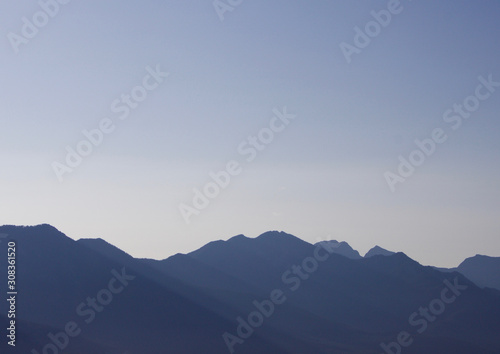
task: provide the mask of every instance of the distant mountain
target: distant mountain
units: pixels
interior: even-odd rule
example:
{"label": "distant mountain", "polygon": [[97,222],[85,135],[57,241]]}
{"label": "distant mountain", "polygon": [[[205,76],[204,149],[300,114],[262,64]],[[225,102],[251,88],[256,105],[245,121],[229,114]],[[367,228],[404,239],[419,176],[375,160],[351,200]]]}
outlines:
{"label": "distant mountain", "polygon": [[[34,227],[2,226],[0,230],[17,243],[18,281],[18,353],[31,353],[32,348],[43,354],[42,347],[53,344],[54,334],[63,333],[72,320],[82,332],[64,343],[62,334],[58,337],[61,353],[97,354],[216,353],[343,353],[395,353],[402,348],[404,353],[500,353],[500,291],[479,288],[458,272],[446,273],[422,266],[402,253],[381,257],[352,258],[334,251],[343,247],[343,252],[353,257],[352,248],[336,243],[312,245],[290,234],[273,231],[251,239],[240,234],[226,241],[214,241],[189,254],[178,254],[161,261],[134,258],[101,239],[72,240],[47,224]],[[7,306],[0,306],[0,321],[6,321]],[[0,344],[0,352],[17,352],[4,347],[5,341]],[[1,262],[0,273],[6,275],[6,262]],[[0,282],[0,291],[6,294],[5,282]],[[1,242],[0,251],[5,254],[6,242]],[[45,351],[56,352],[56,346]]]}
{"label": "distant mountain", "polygon": [[492,257],[481,255],[477,255],[466,259],[457,267],[453,268],[443,268],[433,267],[436,269],[445,273],[458,272],[462,274],[481,288],[485,288],[487,287],[500,290],[500,257]]}
{"label": "distant mountain", "polygon": [[[101,240],[75,242],[47,224],[34,227],[20,227],[8,226],[0,227],[0,233],[4,233],[17,244],[17,317],[18,321],[54,328],[53,334],[64,330],[68,322],[76,323],[81,334],[76,338],[70,340],[67,348],[71,353],[79,351],[78,340],[93,344],[95,350],[82,352],[92,354],[122,354],[126,351],[133,353],[221,353],[227,349],[220,335],[233,325],[232,321],[225,319],[214,311],[198,304],[207,300],[178,281],[152,269]],[[272,353],[281,349],[261,339],[256,335],[244,352],[255,352]],[[41,353],[43,347],[52,343],[46,333],[33,349]],[[19,347],[27,346],[23,342],[27,337],[18,335]],[[0,274],[6,274],[6,262],[1,262]],[[184,293],[192,293],[198,302],[186,297]],[[11,352],[9,348],[0,348],[0,352]],[[5,295],[3,281],[0,286]],[[6,315],[3,305],[1,314]],[[2,242],[1,247],[5,247],[6,242]],[[7,345],[2,341],[1,346]]]}
{"label": "distant mountain", "polygon": [[395,252],[389,251],[385,249],[378,246],[376,246],[371,249],[365,254],[364,258],[368,258],[376,255],[389,256],[395,254]]}
{"label": "distant mountain", "polygon": [[[207,293],[219,293],[230,306],[238,310],[232,315],[244,317],[256,309],[251,304],[256,299],[268,299],[272,289],[280,289],[286,294],[287,302],[279,306],[280,314],[267,319],[265,336],[271,333],[271,338],[283,346],[293,338],[306,338],[308,343],[324,343],[320,346],[304,348],[304,343],[294,343],[293,347],[286,347],[292,353],[348,353],[370,353],[380,348],[380,342],[408,327],[409,316],[420,307],[428,305],[439,293],[446,279],[459,279],[471,289],[469,296],[476,297],[479,289],[456,273],[447,277],[429,267],[423,267],[400,252],[389,257],[376,257],[354,260],[332,252],[324,262],[318,261],[317,269],[312,258],[320,245],[310,245],[291,235],[281,232],[268,232],[252,240],[241,235],[225,241],[214,242],[182,257],[176,256],[157,263],[168,274],[175,273],[182,261],[183,278]],[[482,309],[474,307],[475,300],[468,298],[459,307],[449,308],[438,330],[423,333],[409,352],[441,353],[446,352],[465,353],[469,352],[486,353],[480,339],[486,331],[491,338],[494,334],[485,323],[478,328],[470,329],[468,323],[458,319],[464,316],[476,323],[490,311],[499,313],[498,294],[487,293],[485,297],[493,296]],[[313,271],[301,273],[297,267],[303,267]],[[288,336],[280,337],[284,327]],[[210,281],[206,280],[206,273],[211,274]],[[499,329],[497,320],[493,328]]]}
{"label": "distant mountain", "polygon": [[481,255],[477,255],[466,259],[455,269],[477,284],[480,288],[488,287],[500,290],[500,257],[492,257]]}
{"label": "distant mountain", "polygon": [[342,255],[348,258],[353,259],[360,259],[362,258],[359,253],[359,252],[355,250],[346,242],[345,241],[339,242],[335,240],[330,240],[332,241],[322,241],[315,244],[317,245],[321,245],[326,248],[328,248],[331,252]]}

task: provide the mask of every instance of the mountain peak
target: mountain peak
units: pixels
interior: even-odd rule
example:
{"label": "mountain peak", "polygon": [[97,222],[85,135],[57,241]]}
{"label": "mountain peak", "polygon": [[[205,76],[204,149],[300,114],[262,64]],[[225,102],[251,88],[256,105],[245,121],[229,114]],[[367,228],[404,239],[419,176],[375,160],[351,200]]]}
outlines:
{"label": "mountain peak", "polygon": [[327,241],[322,241],[315,244],[316,245],[320,245],[330,251],[334,253],[339,254],[348,258],[353,259],[360,259],[362,258],[357,250],[355,250],[346,242],[345,241],[339,242],[335,240],[331,240]]}
{"label": "mountain peak", "polygon": [[265,247],[269,249],[275,249],[292,248],[299,247],[310,244],[295,236],[282,231],[269,231],[260,235],[254,239],[256,241],[255,245],[259,245],[259,247]]}
{"label": "mountain peak", "polygon": [[43,223],[45,224],[31,225],[24,225],[20,226],[14,225],[6,225],[0,226],[2,228],[8,230],[15,230],[32,231],[34,230],[38,232],[54,232],[61,233],[60,231],[53,226],[49,224]]}
{"label": "mountain peak", "polygon": [[8,235],[18,240],[28,240],[32,243],[45,242],[56,242],[60,240],[64,240],[64,242],[75,242],[63,233],[53,226],[48,224],[40,224],[38,225],[22,226],[8,225],[0,226],[0,233]]}
{"label": "mountain peak", "polygon": [[500,257],[493,257],[476,254],[475,256],[465,259],[456,269],[470,279],[474,279],[475,283],[482,287],[487,287],[500,289]]}
{"label": "mountain peak", "polygon": [[377,246],[374,247],[367,252],[364,257],[367,258],[378,255],[387,256],[393,255],[396,252],[389,251],[377,245]]}
{"label": "mountain peak", "polygon": [[263,233],[257,237],[257,239],[262,238],[262,239],[277,238],[290,237],[294,237],[294,238],[296,237],[283,231],[271,230],[273,231],[268,231]]}
{"label": "mountain peak", "polygon": [[248,237],[242,234],[241,234],[231,237],[226,241],[221,240],[215,241],[213,241],[219,243],[230,242],[228,243],[235,242],[243,242],[249,239]]}

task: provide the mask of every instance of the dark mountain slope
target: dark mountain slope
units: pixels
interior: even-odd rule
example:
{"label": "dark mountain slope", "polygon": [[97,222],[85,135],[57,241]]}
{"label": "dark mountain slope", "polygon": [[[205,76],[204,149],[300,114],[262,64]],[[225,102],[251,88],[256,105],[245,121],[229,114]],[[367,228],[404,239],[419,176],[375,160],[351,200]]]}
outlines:
{"label": "dark mountain slope", "polygon": [[[200,269],[199,263],[204,263],[206,271],[212,274],[210,283],[203,282],[203,288],[222,288],[227,277],[241,280],[240,286],[247,286],[241,293],[258,294],[258,300],[268,297],[271,290],[280,288],[287,297],[286,303],[280,306],[273,318],[266,320],[265,328],[285,328],[294,336],[305,336],[310,340],[321,340],[312,329],[314,323],[326,322],[323,333],[331,341],[324,343],[326,351],[342,345],[355,351],[362,352],[378,346],[381,338],[390,338],[409,326],[409,316],[440,295],[446,280],[452,283],[456,277],[458,283],[467,286],[467,292],[460,296],[456,302],[448,306],[445,313],[440,316],[441,322],[419,336],[420,343],[448,343],[455,340],[459,347],[473,346],[480,351],[485,349],[479,345],[484,339],[484,333],[491,338],[495,330],[500,330],[499,321],[494,321],[487,326],[481,323],[480,317],[488,311],[499,315],[499,298],[494,294],[482,292],[473,284],[458,273],[444,274],[429,267],[424,267],[401,253],[386,257],[371,257],[366,259],[354,260],[333,253],[323,262],[317,261],[317,267],[310,273],[304,272],[305,280],[293,273],[294,266],[303,266],[306,259],[313,257],[316,247],[285,233],[269,232],[255,239],[238,236],[225,242],[219,241],[187,255],[182,261],[186,264],[198,264],[192,267],[186,266],[193,273],[186,272],[183,276],[194,284],[202,277],[196,268]],[[226,299],[235,308],[241,310],[233,316],[248,314],[252,309],[252,300],[248,298]],[[176,259],[167,259],[162,263],[163,270],[172,272]],[[487,344],[491,348],[500,348],[499,341]],[[470,320],[477,324],[476,329],[467,327]],[[292,312],[296,315],[287,318]],[[309,318],[303,314],[312,314]],[[463,322],[459,318],[468,320]]]}
{"label": "dark mountain slope", "polygon": [[[161,284],[151,280],[147,275],[137,273],[120,259],[116,260],[108,258],[99,253],[72,240],[48,225],[34,227],[1,227],[1,231],[17,242],[18,282],[18,319],[62,330],[69,321],[77,323],[84,336],[103,348],[114,348],[113,353],[122,353],[126,350],[139,353],[220,353],[226,349],[220,335],[233,324],[214,312],[197,304],[178,293],[179,285],[177,281],[172,280],[172,290],[168,286],[169,280],[164,276]],[[256,336],[248,345],[245,352],[282,352],[281,348],[261,340]],[[120,280],[114,281],[112,288],[122,290],[114,296],[110,291],[110,280],[119,277],[127,285],[120,286]],[[96,307],[88,303],[89,299],[97,299]],[[38,351],[48,342],[48,338],[45,343],[39,343]],[[140,263],[131,257],[130,263]]]}
{"label": "dark mountain slope", "polygon": [[[17,242],[19,308],[20,348],[27,348],[36,343],[38,351],[50,341],[43,331],[61,331],[69,321],[74,321],[81,329],[81,334],[70,341],[68,353],[199,353],[229,353],[223,337],[229,334],[240,337],[232,347],[236,353],[381,353],[383,345],[395,346],[402,333],[407,332],[406,340],[411,342],[404,353],[483,353],[500,352],[500,292],[492,289],[481,289],[457,272],[443,273],[431,267],[424,267],[401,253],[357,259],[347,258],[319,245],[312,245],[284,232],[268,232],[254,239],[240,235],[225,241],[215,241],[187,255],[179,254],[162,261],[136,259],[102,240],[83,239],[75,242],[49,225],[34,227],[0,226],[0,233],[6,233]],[[1,264],[0,271],[5,273],[5,264]]]}
{"label": "dark mountain slope", "polygon": [[481,255],[476,255],[476,256],[465,259],[457,268],[456,270],[475,282],[478,286],[494,288],[500,291],[500,257],[492,257]]}

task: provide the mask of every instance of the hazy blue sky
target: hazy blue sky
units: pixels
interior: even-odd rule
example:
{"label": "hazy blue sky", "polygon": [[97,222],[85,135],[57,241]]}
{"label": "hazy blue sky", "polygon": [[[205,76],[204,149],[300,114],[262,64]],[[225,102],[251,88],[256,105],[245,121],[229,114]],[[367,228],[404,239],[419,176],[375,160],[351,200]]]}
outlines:
{"label": "hazy blue sky", "polygon": [[[253,237],[267,230],[283,230],[315,243],[319,238],[344,240],[363,253],[376,244],[392,250],[400,250],[424,264],[452,266],[477,253],[500,257],[500,86],[479,87],[479,78],[500,83],[500,3],[496,1],[368,1],[243,1],[219,17],[211,0],[171,1],[74,1],[44,8],[54,17],[43,14],[38,1],[3,1],[0,5],[0,27],[3,38],[0,48],[0,163],[0,224],[30,225],[49,222],[72,238],[101,237],[137,257],[164,258],[178,252],[189,252],[215,239],[226,239],[240,233]],[[241,172],[187,225],[178,207],[182,204],[193,206],[193,187],[202,190],[211,179],[208,173],[223,170],[231,159],[238,162]],[[65,163],[67,145],[74,149],[85,137],[81,131],[96,129],[104,118],[109,118],[114,127],[72,173],[65,173],[61,183],[53,169],[53,162]],[[407,159],[416,148],[415,139],[429,139],[434,129],[441,129],[446,137],[415,171],[392,191],[383,174],[398,173],[399,155]],[[270,124],[274,108],[281,112],[284,108],[296,117],[250,162],[237,148]],[[135,91],[148,94],[124,120],[125,106],[121,99],[144,81],[148,68],[170,73],[153,91]],[[355,29],[372,31],[368,42],[346,59],[341,46],[354,45]],[[389,9],[393,10],[390,21],[382,13],[380,19],[386,26],[374,25],[372,12]],[[464,101],[473,111],[446,115],[442,115]],[[43,26],[35,34],[23,18]],[[466,98],[478,94],[485,99]]]}

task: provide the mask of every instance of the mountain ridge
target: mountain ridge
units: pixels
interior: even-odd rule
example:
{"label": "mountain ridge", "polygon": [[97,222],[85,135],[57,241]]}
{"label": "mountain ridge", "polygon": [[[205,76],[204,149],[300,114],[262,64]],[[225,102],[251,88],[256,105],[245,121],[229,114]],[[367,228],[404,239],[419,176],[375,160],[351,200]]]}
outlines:
{"label": "mountain ridge", "polygon": [[[35,227],[0,227],[0,232],[9,231],[9,237],[18,242],[19,284],[19,321],[35,324],[33,338],[42,339],[35,328],[51,328],[59,331],[69,319],[77,320],[83,332],[80,341],[72,341],[72,352],[90,345],[98,348],[92,354],[123,354],[124,350],[145,353],[220,353],[228,350],[237,353],[369,353],[381,352],[381,343],[392,343],[403,329],[408,330],[409,315],[434,301],[449,283],[457,294],[452,304],[443,304],[447,310],[439,313],[439,319],[421,334],[410,327],[415,342],[406,352],[421,352],[423,348],[433,348],[429,353],[440,353],[451,348],[458,353],[466,348],[478,354],[500,350],[500,340],[495,339],[500,327],[500,292],[490,288],[482,289],[458,272],[445,273],[422,265],[400,252],[385,256],[364,257],[353,259],[334,252],[335,247],[323,247],[320,242],[314,245],[286,232],[270,231],[252,239],[240,234],[225,241],[215,241],[187,254],[177,254],[160,261],[135,258],[101,239],[82,239],[75,241],[50,226]],[[95,315],[96,320],[87,326],[74,309],[87,298],[101,294],[116,274],[130,283]],[[250,335],[240,334],[244,322]],[[132,341],[139,334],[144,341],[139,343]],[[0,271],[5,271],[5,265],[0,265]],[[229,343],[226,338],[237,338]]]}

